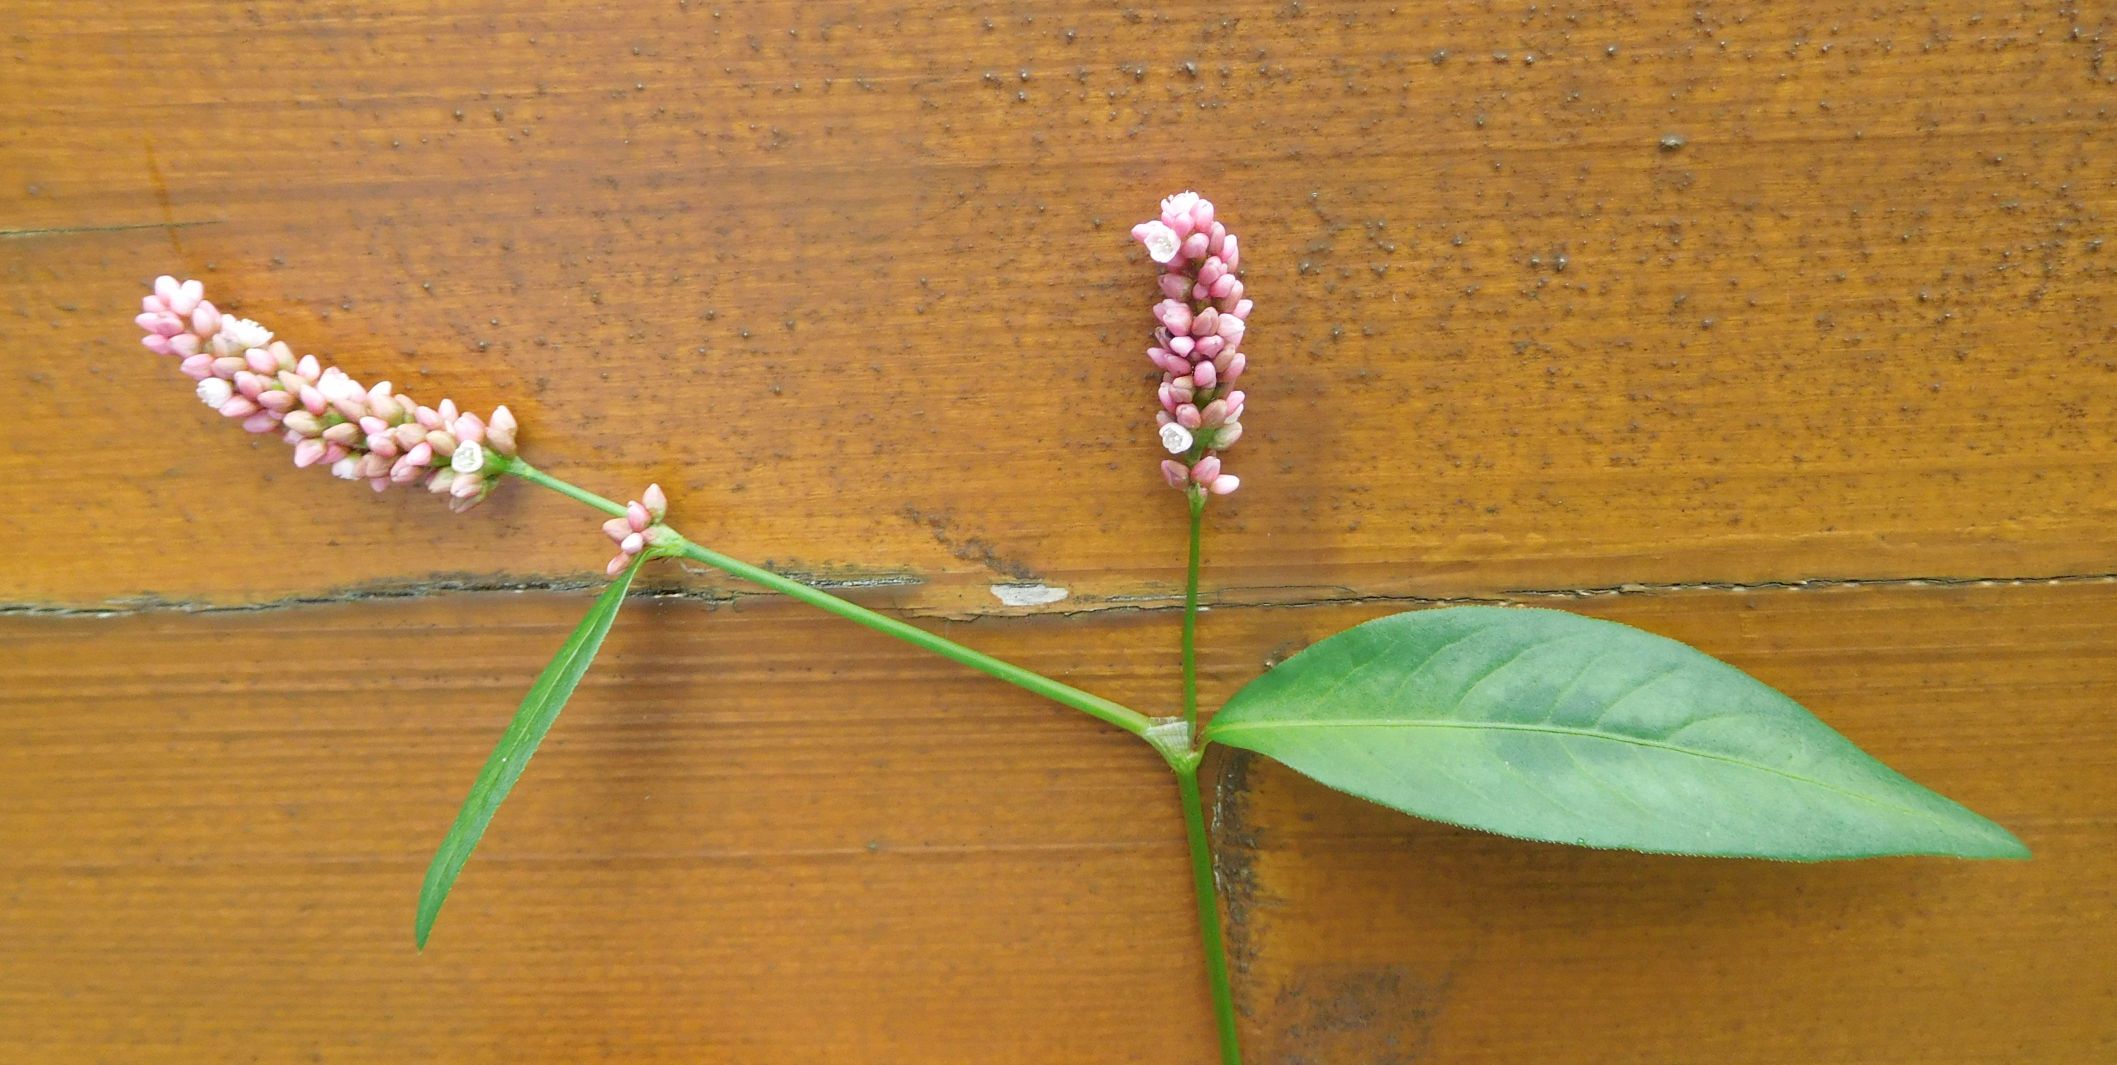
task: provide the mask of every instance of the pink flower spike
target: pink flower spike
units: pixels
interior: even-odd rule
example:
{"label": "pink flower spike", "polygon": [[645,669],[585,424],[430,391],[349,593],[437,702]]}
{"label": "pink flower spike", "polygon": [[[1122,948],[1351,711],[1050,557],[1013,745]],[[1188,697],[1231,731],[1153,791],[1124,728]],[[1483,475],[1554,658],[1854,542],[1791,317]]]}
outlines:
{"label": "pink flower spike", "polygon": [[1162,297],[1152,310],[1159,326],[1148,357],[1162,372],[1155,420],[1165,449],[1175,454],[1199,456],[1191,467],[1170,460],[1162,463],[1163,478],[1174,488],[1201,486],[1221,495],[1234,490],[1239,481],[1221,470],[1218,452],[1240,439],[1243,394],[1230,388],[1247,367],[1247,358],[1240,349],[1252,305],[1236,272],[1241,263],[1240,244],[1209,201],[1189,191],[1162,200],[1160,217],[1135,227],[1135,235],[1144,235],[1157,221],[1183,240],[1175,255],[1165,261],[1156,283]]}
{"label": "pink flower spike", "polygon": [[649,514],[656,522],[660,522],[666,515],[668,501],[665,493],[657,483],[651,483],[643,494],[642,501]]}
{"label": "pink flower spike", "polygon": [[1214,479],[1207,487],[1212,494],[1225,496],[1231,494],[1240,487],[1240,479],[1234,474],[1222,474]]}

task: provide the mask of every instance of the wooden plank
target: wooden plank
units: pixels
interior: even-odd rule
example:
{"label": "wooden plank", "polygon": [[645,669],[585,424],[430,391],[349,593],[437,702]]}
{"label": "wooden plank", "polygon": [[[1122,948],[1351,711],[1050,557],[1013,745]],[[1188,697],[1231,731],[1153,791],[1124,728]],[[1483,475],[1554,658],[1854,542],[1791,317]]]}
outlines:
{"label": "wooden plank", "polygon": [[[1148,280],[1123,231],[1160,193],[1198,184],[1241,229],[1257,312],[1251,436],[1231,460],[1250,486],[1224,510],[1212,574],[1231,601],[1825,578],[2033,576],[2108,572],[2117,406],[2108,236],[2116,192],[2104,17],[2072,9],[1818,2],[1728,14],[1675,3],[1558,6],[1221,4],[1138,9],[1077,3],[435,4],[155,3],[124,7],[14,0],[0,91],[0,377],[19,400],[0,423],[0,593],[18,605],[257,602],[357,588],[545,582],[587,575],[599,561],[591,521],[550,501],[506,498],[464,523],[419,502],[366,501],[215,424],[131,338],[127,317],[142,283],[161,271],[202,275],[229,304],[367,377],[521,412],[535,457],[612,494],[667,482],[692,528],[726,549],[814,574],[916,580],[899,604],[925,613],[997,610],[991,583],[1034,580],[1070,588],[1072,608],[1167,596],[1180,576],[1171,543],[1180,508],[1156,483],[1142,359]],[[290,545],[266,566],[233,561],[260,544]]]}
{"label": "wooden plank", "polygon": [[[424,860],[522,688],[586,601],[583,595],[464,594],[252,611],[0,618],[0,1055],[10,1062],[292,1060],[1205,1062],[1211,1045],[1171,789],[1156,759],[1119,734],[830,618],[772,600],[638,599],[470,868],[426,955],[410,949],[410,914]],[[1819,866],[1654,858],[1521,843],[1410,821],[1318,788],[1260,760],[1218,760],[1219,825],[1252,1062],[2083,1062],[2117,1051],[2112,831],[2117,831],[2117,582],[1979,587],[1894,587],[1597,597],[1570,605],[1689,640],[1786,689],[1882,758],[2016,829],[2038,853],[2031,863],[1874,862]],[[949,635],[1147,709],[1169,702],[1175,618],[1153,611],[947,623]],[[1204,619],[1209,703],[1302,644],[1391,606],[1217,609]]]}

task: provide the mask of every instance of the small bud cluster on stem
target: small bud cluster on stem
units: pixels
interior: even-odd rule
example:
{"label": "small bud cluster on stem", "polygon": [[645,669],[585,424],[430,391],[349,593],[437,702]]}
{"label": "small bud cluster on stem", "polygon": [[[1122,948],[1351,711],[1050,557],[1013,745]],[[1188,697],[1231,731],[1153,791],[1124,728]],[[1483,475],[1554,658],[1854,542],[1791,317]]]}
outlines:
{"label": "small bud cluster on stem", "polygon": [[224,314],[205,298],[202,282],[161,276],[135,320],[145,333],[141,341],[150,351],[180,359],[180,370],[196,380],[199,400],[253,433],[279,433],[292,447],[296,467],[324,466],[341,479],[367,481],[375,491],[423,480],[432,493],[449,497],[450,509],[461,512],[481,502],[499,475],[501,464],[488,461],[488,451],[507,458],[516,455],[516,420],[506,406],[497,407],[488,419],[461,410],[448,398],[431,408],[395,391],[387,380],[367,388],[335,366],[324,366],[313,354],[296,357],[290,347],[254,321]]}
{"label": "small bud cluster on stem", "polygon": [[641,499],[627,502],[624,516],[612,518],[602,524],[604,533],[619,546],[619,552],[605,567],[610,577],[619,574],[649,545],[666,515],[667,497],[658,484],[649,484]]}
{"label": "small bud cluster on stem", "polygon": [[1164,299],[1152,309],[1159,324],[1147,356],[1164,373],[1158,389],[1160,443],[1174,458],[1162,462],[1162,472],[1170,487],[1225,495],[1239,488],[1239,477],[1223,471],[1219,452],[1240,439],[1246,394],[1234,385],[1246,369],[1246,357],[1240,348],[1252,306],[1236,273],[1240,264],[1239,242],[1215,216],[1213,203],[1188,190],[1162,200],[1160,217],[1133,227],[1132,234],[1164,270],[1158,282]]}

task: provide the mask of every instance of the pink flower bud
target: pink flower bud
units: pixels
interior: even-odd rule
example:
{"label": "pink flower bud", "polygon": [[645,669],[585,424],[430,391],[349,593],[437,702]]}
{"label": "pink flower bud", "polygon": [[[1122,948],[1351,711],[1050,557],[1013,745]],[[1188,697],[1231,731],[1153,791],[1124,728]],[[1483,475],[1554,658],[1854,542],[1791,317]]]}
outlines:
{"label": "pink flower bud", "polygon": [[[323,431],[321,420],[315,415],[305,410],[295,410],[285,415],[282,422],[290,431],[304,437],[320,437]],[[323,445],[319,439],[319,449]]]}
{"label": "pink flower bud", "polygon": [[1209,287],[1227,274],[1226,267],[1219,258],[1208,256],[1200,266],[1196,279],[1197,283]]}
{"label": "pink flower bud", "polygon": [[1207,485],[1220,475],[1222,463],[1216,455],[1209,454],[1193,464],[1189,471],[1191,479],[1198,484]]}
{"label": "pink flower bud", "polygon": [[651,516],[645,506],[637,501],[633,501],[627,504],[626,515],[630,528],[637,532],[645,530],[652,522]]}
{"label": "pink flower bud", "polygon": [[299,388],[297,393],[303,407],[312,414],[321,415],[329,408],[320,391],[313,385],[305,384]]}
{"label": "pink flower bud", "polygon": [[171,342],[171,338],[155,333],[150,333],[142,337],[142,343],[148,350],[161,355],[173,355],[177,354]]}
{"label": "pink flower bud", "polygon": [[1199,409],[1190,403],[1185,403],[1178,406],[1175,412],[1176,423],[1187,429],[1196,429],[1201,427],[1203,423]]}
{"label": "pink flower bud", "polygon": [[435,407],[444,424],[453,423],[459,416],[458,409],[451,399],[445,398]]}
{"label": "pink flower bud", "polygon": [[1225,496],[1231,494],[1240,487],[1240,479],[1232,474],[1222,474],[1212,480],[1207,487],[1212,494]]}
{"label": "pink flower bud", "polygon": [[326,442],[349,447],[360,441],[362,437],[358,426],[352,423],[342,422],[322,428],[320,435]]}
{"label": "pink flower bud", "polygon": [[1195,357],[1210,360],[1219,355],[1225,346],[1225,340],[1217,335],[1201,338],[1195,342]]}
{"label": "pink flower bud", "polygon": [[641,533],[635,532],[628,535],[620,544],[620,549],[625,555],[632,556],[638,555],[644,549],[645,541]]}
{"label": "pink flower bud", "polygon": [[1193,315],[1187,304],[1171,299],[1158,303],[1154,309],[1155,317],[1174,335],[1183,335],[1189,331]]}
{"label": "pink flower bud", "polygon": [[1218,254],[1230,272],[1237,270],[1240,264],[1239,248],[1236,236],[1229,233],[1224,239]]}
{"label": "pink flower bud", "polygon": [[458,499],[472,498],[481,494],[484,488],[484,479],[478,473],[457,473],[453,482],[450,495]]}
{"label": "pink flower bud", "polygon": [[436,410],[422,405],[416,408],[413,415],[414,422],[426,430],[431,430],[443,428],[443,424]]}
{"label": "pink flower bud", "polygon": [[172,275],[162,275],[157,277],[153,283],[153,288],[155,296],[164,303],[172,303],[180,293],[181,289],[180,284]]}
{"label": "pink flower bud", "polygon": [[1173,460],[1163,460],[1160,465],[1161,470],[1165,480],[1171,488],[1183,488],[1188,483],[1189,475],[1188,469],[1182,464]]}
{"label": "pink flower bud", "polygon": [[1246,299],[1240,299],[1230,313],[1234,318],[1246,320],[1252,311],[1253,301]]}
{"label": "pink flower bud", "polygon": [[1228,405],[1225,399],[1216,399],[1207,404],[1201,411],[1201,420],[1204,426],[1216,427],[1224,423],[1228,416]]}
{"label": "pink flower bud", "polygon": [[399,455],[402,450],[390,434],[369,434],[365,439],[365,444],[370,453],[385,459],[393,459]]}
{"label": "pink flower bud", "polygon": [[259,409],[253,400],[244,396],[236,395],[221,404],[218,408],[219,413],[226,417],[233,418],[246,418],[256,413]]}
{"label": "pink flower bud", "polygon": [[186,375],[198,380],[204,380],[209,378],[218,379],[213,373],[214,361],[210,355],[202,353],[184,358],[180,366],[180,371]]}
{"label": "pink flower bud", "polygon": [[614,517],[602,523],[601,528],[612,541],[621,543],[626,536],[632,535],[634,531],[625,517]]}
{"label": "pink flower bud", "polygon": [[611,577],[616,577],[630,565],[630,558],[621,553],[610,560],[606,567],[606,574]]}
{"label": "pink flower bud", "polygon": [[[1209,389],[1215,386],[1217,371],[1212,362],[1208,361],[1199,364],[1194,368],[1191,375],[1198,389]],[[274,393],[279,396],[286,393]]]}
{"label": "pink flower bud", "polygon": [[656,522],[660,522],[666,515],[668,503],[666,495],[657,483],[651,483],[643,494],[642,501],[649,514]]}
{"label": "pink flower bud", "polygon": [[473,413],[465,413],[456,419],[451,428],[454,435],[461,441],[482,442],[485,436],[485,426],[483,420]]}
{"label": "pink flower bud", "polygon": [[511,434],[518,430],[518,425],[515,417],[506,405],[496,407],[487,423],[488,434],[493,430],[503,430]]}
{"label": "pink flower bud", "polygon": [[1170,273],[1161,275],[1158,283],[1164,296],[1169,299],[1182,300],[1190,290],[1190,282],[1182,274]]}
{"label": "pink flower bud", "polygon": [[1188,360],[1195,349],[1196,341],[1190,336],[1174,336],[1168,342],[1168,350],[1182,359]]}
{"label": "pink flower bud", "polygon": [[1208,287],[1208,295],[1215,300],[1227,299],[1240,289],[1240,283],[1231,275],[1223,275]]}
{"label": "pink flower bud", "polygon": [[417,466],[424,467],[431,466],[434,459],[434,452],[430,445],[422,440],[410,447],[404,454],[404,459]]}
{"label": "pink flower bud", "polygon": [[293,464],[298,468],[306,468],[316,464],[324,458],[326,446],[320,439],[305,439],[294,445]]}
{"label": "pink flower bud", "polygon": [[1184,242],[1181,252],[1183,259],[1201,259],[1209,252],[1210,243],[1207,234],[1193,232]]}
{"label": "pink flower bud", "polygon": [[1222,373],[1223,381],[1231,384],[1239,378],[1246,367],[1246,354],[1238,351],[1225,355],[1225,367]]}
{"label": "pink flower bud", "polygon": [[410,451],[416,447],[427,447],[430,455],[432,450],[430,445],[425,442],[426,433],[414,423],[405,423],[392,428],[389,434],[400,450]]}
{"label": "pink flower bud", "polygon": [[1212,433],[1212,447],[1218,449],[1230,446],[1239,440],[1243,431],[1241,422],[1230,421],[1225,423]]}
{"label": "pink flower bud", "polygon": [[260,406],[267,410],[283,415],[295,409],[297,398],[293,393],[275,389],[262,392],[256,398]]}
{"label": "pink flower bud", "polygon": [[430,444],[436,453],[445,453],[453,455],[460,443],[453,435],[445,430],[434,430],[428,432],[425,437],[426,442]]}
{"label": "pink flower bud", "polygon": [[278,368],[278,361],[267,350],[260,348],[250,348],[244,352],[244,357],[247,367],[252,371],[259,374],[276,374]]}
{"label": "pink flower bud", "polygon": [[279,427],[279,416],[271,411],[261,410],[244,419],[242,426],[245,431],[255,434],[270,433]]}
{"label": "pink flower bud", "polygon": [[306,382],[313,383],[319,380],[322,370],[321,365],[314,355],[307,355],[300,358],[296,363],[295,372]]}

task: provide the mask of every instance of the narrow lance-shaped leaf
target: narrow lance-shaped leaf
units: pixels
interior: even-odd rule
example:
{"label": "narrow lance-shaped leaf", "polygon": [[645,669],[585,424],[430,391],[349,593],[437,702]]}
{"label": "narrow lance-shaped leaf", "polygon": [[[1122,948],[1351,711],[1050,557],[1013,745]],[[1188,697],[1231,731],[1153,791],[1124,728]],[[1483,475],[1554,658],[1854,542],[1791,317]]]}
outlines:
{"label": "narrow lance-shaped leaf", "polygon": [[1971,858],[2028,857],[2028,850],[2006,830],[1886,767],[1778,691],[1683,644],[1618,624],[1551,610],[1468,607],[1409,612],[1371,621],[1321,641],[1242,689],[1210,722],[1208,739],[1266,754],[1327,785],[1414,815],[1528,839],[1655,852],[1813,860],[1923,853]]}
{"label": "narrow lance-shaped leaf", "polygon": [[608,585],[556,655],[536,679],[475,782],[430,865],[420,895],[415,924],[415,940],[422,950],[448,893],[494,815],[592,663],[619,610],[636,573],[645,559],[643,555]]}

